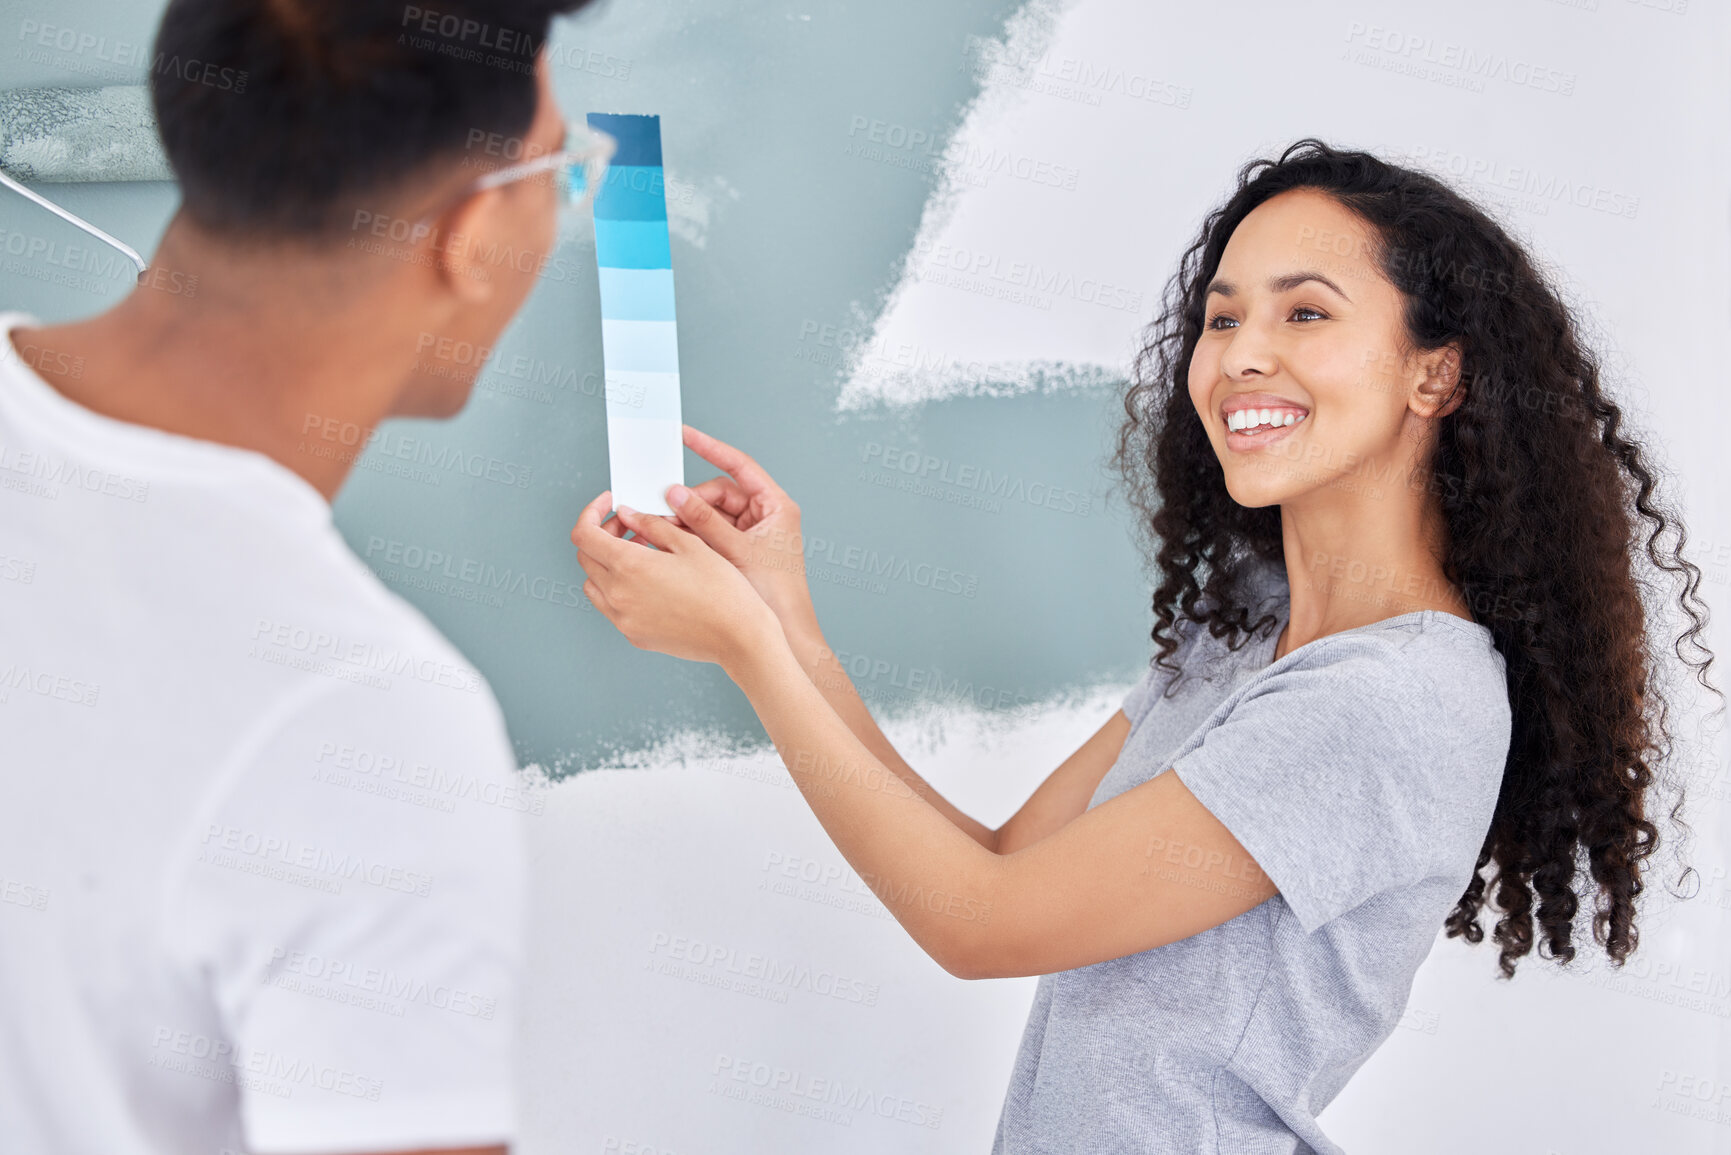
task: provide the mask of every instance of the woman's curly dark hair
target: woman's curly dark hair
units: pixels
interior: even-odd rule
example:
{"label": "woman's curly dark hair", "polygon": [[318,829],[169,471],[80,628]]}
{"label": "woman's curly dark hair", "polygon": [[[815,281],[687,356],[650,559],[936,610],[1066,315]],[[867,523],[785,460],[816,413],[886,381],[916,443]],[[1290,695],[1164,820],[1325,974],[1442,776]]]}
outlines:
{"label": "woman's curly dark hair", "polygon": [[1689,623],[1673,650],[1710,691],[1699,569],[1681,555],[1687,536],[1676,514],[1657,500],[1655,469],[1623,430],[1623,413],[1602,391],[1600,366],[1569,310],[1518,242],[1442,180],[1307,138],[1240,170],[1237,190],[1207,220],[1183,256],[1137,359],[1114,458],[1159,570],[1152,601],[1158,664],[1176,679],[1177,620],[1203,624],[1233,650],[1275,627],[1273,614],[1250,621],[1247,569],[1260,562],[1284,568],[1280,507],[1245,508],[1229,497],[1222,468],[1187,391],[1190,362],[1204,325],[1206,291],[1234,229],[1252,210],[1279,193],[1302,188],[1327,194],[1370,226],[1377,266],[1403,295],[1407,342],[1421,353],[1454,343],[1462,350],[1460,407],[1440,420],[1428,475],[1406,479],[1436,496],[1449,534],[1442,566],[1504,657],[1513,728],[1501,791],[1473,879],[1445,923],[1449,936],[1481,942],[1479,915],[1489,893],[1501,916],[1494,929],[1503,977],[1534,949],[1565,964],[1573,959],[1577,869],[1584,864],[1597,888],[1593,936],[1619,966],[1637,945],[1636,901],[1660,832],[1652,820],[1661,793],[1677,795],[1668,817],[1681,826],[1682,791],[1667,768],[1672,748],[1655,649],[1649,646],[1647,604],[1663,573]]}

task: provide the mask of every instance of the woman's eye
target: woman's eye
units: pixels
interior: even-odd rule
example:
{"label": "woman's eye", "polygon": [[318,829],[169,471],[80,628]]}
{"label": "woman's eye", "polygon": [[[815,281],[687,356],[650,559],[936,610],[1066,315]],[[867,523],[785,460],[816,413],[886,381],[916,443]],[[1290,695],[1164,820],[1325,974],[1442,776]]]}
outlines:
{"label": "woman's eye", "polygon": [[[1293,314],[1294,319],[1299,320],[1312,320],[1327,319],[1325,314],[1319,310],[1306,306],[1299,306],[1294,309]],[[1300,316],[1307,313],[1310,316]]]}
{"label": "woman's eye", "polygon": [[1215,316],[1208,318],[1205,324],[1205,329],[1212,330],[1217,330],[1223,327],[1220,323],[1223,322],[1236,325],[1235,319],[1223,314],[1216,314]]}

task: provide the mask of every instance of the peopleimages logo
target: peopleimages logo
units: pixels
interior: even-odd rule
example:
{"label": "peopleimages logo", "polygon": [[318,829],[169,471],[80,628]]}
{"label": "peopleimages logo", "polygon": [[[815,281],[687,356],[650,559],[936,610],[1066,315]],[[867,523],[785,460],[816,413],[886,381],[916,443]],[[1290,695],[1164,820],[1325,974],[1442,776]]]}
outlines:
{"label": "peopleimages logo", "polygon": [[[1049,483],[1030,482],[1019,476],[922,452],[873,440],[862,446],[861,459],[867,468],[878,467],[921,482],[941,483],[957,489],[976,492],[983,497],[1037,506],[1061,512],[1088,516],[1094,503],[1092,494]],[[871,480],[869,475],[862,472],[861,480]]]}
{"label": "peopleimages logo", "polygon": [[311,433],[329,446],[301,444],[300,452],[352,462],[369,452],[379,458],[411,462],[434,472],[427,475],[436,483],[441,475],[454,474],[516,488],[529,488],[533,473],[532,466],[449,445],[441,445],[425,438],[407,436],[389,428],[362,429],[358,424],[309,414],[303,418],[302,434]]}
{"label": "peopleimages logo", "polygon": [[736,1092],[745,1092],[748,1088],[763,1094],[761,1098],[735,1093],[731,1097],[748,1099],[797,1114],[805,1114],[813,1105],[843,1112],[847,1115],[823,1120],[848,1125],[854,1112],[934,1130],[942,1127],[943,1108],[906,1096],[892,1094],[849,1080],[826,1078],[747,1057],[722,1053],[716,1057],[711,1092],[726,1094],[730,1082]]}
{"label": "peopleimages logo", "polygon": [[86,462],[0,444],[0,482],[40,482],[36,495],[57,498],[62,487],[72,491],[99,494],[117,499],[142,503],[149,499],[150,481],[115,473]]}
{"label": "peopleimages logo", "polygon": [[362,557],[373,565],[397,566],[404,570],[501,594],[525,597],[554,605],[582,609],[590,607],[579,582],[558,579],[414,544],[370,535]]}
{"label": "peopleimages logo", "polygon": [[740,950],[728,945],[658,931],[653,934],[649,951],[651,955],[788,990],[799,990],[823,997],[866,1006],[875,1006],[879,996],[879,985],[861,979],[764,954]]}
{"label": "peopleimages logo", "polygon": [[[979,576],[931,563],[855,545],[847,545],[826,538],[778,529],[766,534],[761,543],[773,557],[802,554],[807,563],[830,566],[854,572],[861,578],[908,582],[921,588],[973,598],[978,590]],[[822,580],[830,580],[822,571],[808,571],[808,576]],[[882,594],[885,588],[880,581],[865,587]]]}
{"label": "peopleimages logo", "polygon": [[202,842],[201,860],[212,865],[229,867],[241,860],[267,862],[286,869],[304,871],[338,885],[318,887],[340,894],[340,881],[356,881],[383,889],[425,897],[430,894],[434,876],[346,852],[339,852],[294,838],[246,829],[222,823],[209,823]]}
{"label": "peopleimages logo", "polygon": [[[299,1086],[377,1102],[382,1094],[383,1081],[326,1063],[317,1063],[280,1052],[234,1044],[228,1040],[159,1025],[154,1032],[150,1065],[206,1078],[214,1077],[209,1069],[202,1070],[194,1064],[211,1064],[217,1072],[216,1081],[229,1082],[238,1074],[260,1079],[277,1088],[270,1092],[286,1099]],[[227,1078],[219,1074],[223,1065],[234,1070]]]}
{"label": "peopleimages logo", "polygon": [[265,980],[284,989],[300,989],[287,980],[300,979],[316,985],[305,993],[320,994],[317,986],[344,988],[402,1003],[416,1003],[468,1017],[490,1020],[496,1016],[498,999],[480,993],[399,973],[392,969],[358,964],[351,960],[340,960],[310,952],[279,947],[273,947],[265,976]]}
{"label": "peopleimages logo", "polygon": [[[1143,309],[1143,292],[1091,277],[1078,277],[1069,271],[1047,268],[1031,261],[1006,259],[998,254],[926,239],[916,240],[909,262],[919,280],[965,288],[975,284],[994,284],[1002,288],[1026,290],[1030,296],[1029,303],[1045,301],[1040,307],[1050,308],[1050,298],[1061,297],[1118,311],[1139,312]],[[947,273],[959,275],[960,280],[940,276]]]}
{"label": "peopleimages logo", "polygon": [[7,702],[15,690],[87,707],[96,707],[102,686],[72,676],[14,662],[0,668],[0,704]]}
{"label": "peopleimages logo", "polygon": [[238,94],[246,91],[248,72],[210,62],[152,51],[151,45],[125,41],[78,29],[26,19],[21,21],[19,30],[20,54],[34,63],[51,64],[80,73],[110,75],[116,80],[143,66],[151,73]]}
{"label": "peopleimages logo", "polygon": [[314,761],[329,782],[377,792],[377,787],[403,787],[407,800],[416,800],[423,794],[439,803],[438,809],[453,811],[456,800],[535,814],[543,813],[545,801],[539,792],[528,790],[515,781],[502,781],[463,771],[450,771],[427,762],[331,741],[320,742]]}
{"label": "peopleimages logo", "polygon": [[1363,59],[1352,57],[1358,63],[1386,62],[1391,71],[1406,72],[1423,79],[1466,84],[1481,92],[1485,81],[1494,80],[1564,96],[1573,95],[1578,76],[1572,72],[1449,40],[1439,40],[1431,36],[1352,20],[1345,31],[1350,53],[1355,49],[1367,54]]}
{"label": "peopleimages logo", "polygon": [[323,659],[354,672],[376,674],[405,675],[426,683],[476,693],[482,685],[477,671],[450,662],[290,623],[259,618],[252,633],[254,656],[273,661],[283,653],[290,653],[309,660]]}

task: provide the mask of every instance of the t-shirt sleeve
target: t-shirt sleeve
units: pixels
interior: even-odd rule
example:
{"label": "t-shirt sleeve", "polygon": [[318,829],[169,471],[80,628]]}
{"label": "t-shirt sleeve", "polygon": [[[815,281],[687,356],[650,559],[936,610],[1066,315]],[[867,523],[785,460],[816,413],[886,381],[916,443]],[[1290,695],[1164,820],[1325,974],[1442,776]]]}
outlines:
{"label": "t-shirt sleeve", "polygon": [[521,958],[527,874],[523,814],[535,809],[519,778],[497,705],[484,685],[454,689],[398,679],[389,689],[343,683],[317,694],[241,756],[195,828],[169,922],[215,1002],[227,1064],[237,1090],[248,1149],[262,1153],[413,1149],[508,1144],[514,1129],[511,1031]]}
{"label": "t-shirt sleeve", "polygon": [[1168,662],[1180,672],[1176,676],[1171,669],[1158,665],[1152,656],[1141,678],[1123,698],[1121,708],[1134,729],[1164,693],[1172,679],[1189,672],[1185,666],[1195,648],[1198,632],[1206,629],[1205,625],[1186,619],[1179,619],[1174,627],[1178,643]]}
{"label": "t-shirt sleeve", "polygon": [[1341,639],[1306,662],[1268,677],[1231,705],[1227,714],[1175,758],[1172,767],[1186,787],[1235,837],[1277,888],[1308,934],[1379,893],[1417,882],[1436,871],[1435,822],[1447,787],[1452,755],[1441,706],[1426,674],[1392,646],[1374,639]]}
{"label": "t-shirt sleeve", "polygon": [[1155,691],[1153,684],[1155,669],[1152,663],[1122,700],[1121,709],[1134,728],[1151,707]]}

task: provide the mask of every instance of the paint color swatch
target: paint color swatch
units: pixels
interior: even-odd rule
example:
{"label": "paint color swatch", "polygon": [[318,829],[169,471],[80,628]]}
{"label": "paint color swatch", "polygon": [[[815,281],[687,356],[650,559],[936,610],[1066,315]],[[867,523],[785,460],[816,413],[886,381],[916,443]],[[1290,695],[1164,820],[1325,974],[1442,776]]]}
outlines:
{"label": "paint color swatch", "polygon": [[619,144],[595,201],[593,214],[599,275],[611,488],[614,502],[648,513],[671,514],[664,497],[667,487],[683,482],[683,444],[674,294],[658,116],[590,113],[589,126],[612,136]]}

